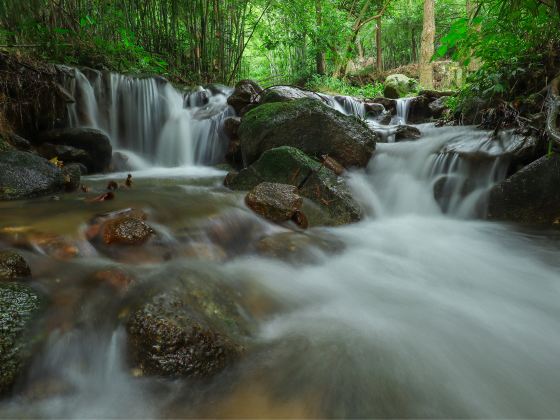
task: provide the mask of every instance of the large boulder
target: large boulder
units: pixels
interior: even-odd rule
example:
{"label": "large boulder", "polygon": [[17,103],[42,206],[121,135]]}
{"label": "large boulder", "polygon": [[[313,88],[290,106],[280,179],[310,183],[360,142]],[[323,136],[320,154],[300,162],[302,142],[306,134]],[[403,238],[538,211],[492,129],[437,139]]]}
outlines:
{"label": "large boulder", "polygon": [[407,119],[407,123],[414,124],[419,124],[428,122],[432,120],[433,115],[432,110],[430,107],[430,98],[426,96],[421,95],[415,97],[410,100],[408,114]]}
{"label": "large boulder", "polygon": [[281,146],[289,146],[296,147],[308,154],[314,156],[319,156],[327,154],[346,167],[356,166],[363,167],[367,165],[375,149],[376,139],[376,134],[369,129],[366,123],[353,116],[347,116],[331,108],[319,101],[308,99],[299,99],[294,101],[263,104],[247,113],[242,120],[239,130],[241,149],[246,165],[253,163],[266,151]]}
{"label": "large boulder", "polygon": [[263,182],[251,190],[247,195],[245,199],[246,205],[256,213],[269,220],[278,223],[284,222],[290,220],[301,207],[303,203],[303,199],[297,193],[297,188],[291,185],[275,183]]}
{"label": "large boulder", "polygon": [[219,372],[240,357],[245,349],[245,339],[249,332],[247,321],[242,314],[239,303],[235,300],[238,293],[225,284],[221,284],[205,273],[182,270],[181,274],[167,274],[165,281],[165,288],[142,291],[139,303],[135,304],[127,324],[131,362],[144,374],[171,377],[191,377],[198,378],[207,377]]}
{"label": "large boulder", "polygon": [[234,92],[227,99],[228,104],[233,107],[238,116],[242,116],[246,111],[246,109],[256,105],[260,99],[260,95],[263,90],[257,83],[251,80],[240,80],[235,86]]}
{"label": "large boulder", "polygon": [[49,143],[43,143],[38,149],[39,154],[43,157],[49,160],[55,158],[65,163],[80,163],[87,167],[92,165],[90,155],[85,150],[65,145],[56,145]]}
{"label": "large boulder", "polygon": [[34,346],[37,342],[38,336],[32,334],[32,327],[42,308],[42,299],[38,293],[26,285],[12,282],[0,282],[0,395],[10,391],[15,382],[25,369],[32,355]]}
{"label": "large boulder", "polygon": [[28,264],[22,256],[13,250],[2,250],[0,253],[0,281],[8,281],[31,277],[31,271]]}
{"label": "large boulder", "polygon": [[291,86],[275,86],[264,90],[261,96],[260,103],[285,102],[300,99],[308,98],[316,100],[322,100],[322,97],[317,93],[310,91]]}
{"label": "large boulder", "polygon": [[228,174],[225,182],[228,187],[235,190],[250,190],[263,182],[287,184],[297,187],[299,195],[308,199],[315,205],[316,209],[307,209],[305,203],[302,209],[308,218],[310,225],[340,225],[354,222],[359,220],[361,216],[361,208],[353,198],[344,180],[322,164],[312,159],[299,149],[287,146],[283,146],[266,151],[254,164],[236,174],[232,173]]}
{"label": "large boulder", "polygon": [[64,189],[64,177],[62,171],[57,167],[45,159],[30,153],[11,150],[10,151],[0,152],[0,200],[11,200],[24,199],[47,195],[59,192]]}
{"label": "large boulder", "polygon": [[560,223],[560,155],[545,156],[530,164],[492,188],[489,195],[488,214],[488,219],[510,221],[533,224],[545,224]]}
{"label": "large boulder", "polygon": [[85,165],[90,173],[102,172],[108,169],[111,163],[112,153],[112,147],[109,138],[103,131],[91,128],[70,128],[66,129],[59,129],[41,133],[38,140],[41,144],[48,143],[55,145],[62,145],[84,150],[90,159],[75,161]]}
{"label": "large boulder", "polygon": [[385,81],[384,88],[384,95],[386,98],[397,99],[406,96],[411,93],[418,89],[418,81],[417,81],[402,74],[392,74],[387,77]]}

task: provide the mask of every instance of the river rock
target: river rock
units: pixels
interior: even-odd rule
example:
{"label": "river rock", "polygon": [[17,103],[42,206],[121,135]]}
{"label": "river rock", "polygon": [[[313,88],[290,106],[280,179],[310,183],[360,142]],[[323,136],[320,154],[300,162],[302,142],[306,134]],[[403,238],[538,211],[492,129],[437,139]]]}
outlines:
{"label": "river rock", "polygon": [[241,80],[236,85],[233,93],[227,99],[228,104],[233,107],[238,116],[243,116],[245,108],[258,103],[260,99],[260,95],[263,90],[257,83],[251,80]]}
{"label": "river rock", "polygon": [[38,149],[40,155],[48,160],[56,158],[60,161],[64,162],[64,164],[71,163],[80,163],[86,166],[91,166],[91,160],[89,154],[85,150],[65,145],[56,145],[49,143],[43,143]]}
{"label": "river rock", "polygon": [[260,104],[266,103],[281,102],[292,101],[294,100],[307,98],[317,100],[322,100],[322,97],[318,94],[314,92],[301,89],[296,87],[290,86],[275,86],[264,90],[261,96]]}
{"label": "river rock", "polygon": [[425,123],[431,121],[432,117],[432,111],[429,106],[431,101],[428,97],[424,96],[418,96],[411,99],[409,105],[409,109],[408,113],[407,122],[411,124],[418,124]]}
{"label": "river rock", "polygon": [[32,150],[32,146],[30,141],[14,133],[11,133],[6,136],[7,138],[7,142],[11,144],[16,150],[31,152]]}
{"label": "river rock", "polygon": [[11,200],[24,199],[42,196],[60,192],[64,187],[64,177],[60,169],[45,159],[31,153],[12,150],[10,151],[0,152],[0,200]]}
{"label": "river rock", "polygon": [[448,98],[447,96],[443,96],[441,97],[436,99],[429,103],[429,108],[434,118],[438,118],[442,117],[443,114],[446,109],[448,109],[446,105]]}
{"label": "river rock", "polygon": [[297,193],[297,188],[291,185],[276,183],[263,182],[252,189],[246,196],[245,201],[248,207],[261,216],[276,223],[280,223],[290,220],[301,207],[303,203],[303,199]]}
{"label": "river rock", "polygon": [[376,134],[369,129],[366,123],[353,116],[346,116],[318,101],[310,99],[301,99],[293,101],[270,103],[261,105],[244,116],[239,130],[241,145],[241,149],[246,165],[254,162],[266,151],[281,146],[289,146],[296,147],[308,154],[315,156],[326,154],[332,157],[346,167],[356,166],[363,167],[367,165],[375,149],[376,139]]}
{"label": "river rock", "polygon": [[364,104],[366,117],[371,118],[376,118],[382,116],[385,112],[385,108],[381,103],[371,102],[365,102]]}
{"label": "river rock", "polygon": [[353,198],[343,178],[338,176],[318,162],[312,159],[299,149],[287,146],[283,146],[266,151],[254,164],[236,174],[232,173],[228,174],[225,182],[228,187],[235,190],[250,190],[263,182],[287,184],[298,187],[298,194],[310,200],[319,208],[320,214],[315,215],[307,210],[304,205],[303,211],[309,219],[310,225],[339,225],[358,221],[362,215],[360,207]]}
{"label": "river rock", "polygon": [[129,245],[141,245],[147,242],[154,233],[153,229],[142,220],[138,218],[129,216],[125,216],[106,221],[102,228],[102,234],[104,243],[108,245],[114,244]]}
{"label": "river rock", "polygon": [[81,165],[76,163],[71,163],[73,164],[65,165],[62,169],[65,185],[65,190],[68,192],[73,192],[78,190],[80,186],[81,176],[82,170]]}
{"label": "river rock", "polygon": [[0,282],[0,395],[9,391],[17,379],[23,372],[31,358],[33,349],[38,340],[38,336],[33,335],[31,329],[34,322],[42,310],[42,299],[39,294],[28,286],[20,283],[10,282]]}
{"label": "river rock", "polygon": [[407,125],[400,125],[396,128],[395,137],[396,142],[407,140],[416,140],[421,138],[421,133],[419,129],[415,127]]}
{"label": "river rock", "polygon": [[46,132],[40,134],[38,139],[41,144],[48,143],[56,145],[64,145],[84,150],[88,154],[89,158],[86,162],[82,162],[87,168],[90,173],[102,172],[108,169],[110,165],[112,156],[112,148],[108,136],[103,132],[99,130],[91,128],[69,128],[67,129],[59,129]]}
{"label": "river rock", "polygon": [[550,157],[545,156],[530,164],[492,188],[489,195],[488,214],[489,219],[509,221],[533,224],[560,224],[560,155],[556,154]]}
{"label": "river rock", "polygon": [[411,93],[417,90],[419,82],[402,74],[392,74],[387,77],[385,81],[384,88],[384,93],[383,93],[386,98],[397,99],[406,96]]}
{"label": "river rock", "polygon": [[383,105],[384,109],[393,115],[396,115],[397,101],[394,99],[382,97],[376,97],[378,98],[374,98],[371,102]]}
{"label": "river rock", "polygon": [[28,264],[22,256],[16,252],[11,250],[2,250],[0,253],[0,281],[9,281],[19,279],[31,277],[31,271]]}
{"label": "river rock", "polygon": [[198,378],[207,377],[217,373],[239,358],[245,351],[244,339],[248,334],[248,325],[240,310],[240,306],[236,301],[236,291],[205,274],[182,270],[180,275],[166,275],[164,290],[142,292],[140,301],[132,311],[127,324],[128,337],[132,363],[145,374],[172,377],[191,377]]}
{"label": "river rock", "polygon": [[233,140],[238,138],[238,135],[239,127],[241,123],[241,118],[239,117],[228,117],[224,122],[224,131],[228,138]]}

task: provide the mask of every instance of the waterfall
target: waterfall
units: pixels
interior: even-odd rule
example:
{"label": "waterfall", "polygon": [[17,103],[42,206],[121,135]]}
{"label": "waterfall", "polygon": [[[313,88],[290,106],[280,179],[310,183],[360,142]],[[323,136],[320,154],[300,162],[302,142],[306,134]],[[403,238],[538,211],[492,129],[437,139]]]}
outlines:
{"label": "waterfall", "polygon": [[193,91],[185,94],[160,77],[139,78],[87,69],[83,70],[73,69],[74,77],[68,79],[66,86],[75,98],[75,102],[69,106],[69,120],[72,127],[90,127],[102,130],[108,134],[114,149],[129,151],[154,164],[165,166],[175,166],[205,164],[212,164],[222,161],[227,147],[227,140],[222,132],[221,127],[224,119],[234,114],[233,110],[227,105],[227,98],[230,93],[228,88],[216,88],[212,90],[199,87]]}
{"label": "waterfall", "polygon": [[412,98],[400,98],[396,100],[396,110],[397,112],[394,123],[397,124],[406,124],[408,120],[408,115]]}

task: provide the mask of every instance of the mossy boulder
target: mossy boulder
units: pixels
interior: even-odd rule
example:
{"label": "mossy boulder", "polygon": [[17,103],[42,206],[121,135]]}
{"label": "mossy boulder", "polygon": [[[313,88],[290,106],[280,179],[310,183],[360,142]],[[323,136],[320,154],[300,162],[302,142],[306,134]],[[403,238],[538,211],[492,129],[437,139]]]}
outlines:
{"label": "mossy boulder", "polygon": [[314,92],[301,89],[291,86],[276,86],[265,89],[261,95],[260,103],[265,104],[263,103],[282,102],[291,101],[299,99],[308,98],[318,100],[322,100],[321,96]]}
{"label": "mossy boulder", "polygon": [[31,277],[31,271],[28,264],[22,256],[13,250],[0,250],[0,281],[4,280],[7,281]]}
{"label": "mossy boulder", "polygon": [[43,300],[41,296],[27,285],[10,282],[0,282],[0,395],[10,391],[18,377],[22,374],[31,357],[33,349],[38,340],[38,336],[34,335],[32,329],[34,324],[43,307]]}
{"label": "mossy boulder", "polygon": [[300,99],[292,101],[269,103],[261,105],[247,113],[242,120],[239,131],[241,150],[245,163],[249,165],[256,161],[265,151],[282,146],[289,146],[296,147],[308,154],[317,157],[326,154],[332,157],[346,167],[356,166],[363,167],[367,165],[375,149],[376,139],[376,134],[368,128],[366,123],[353,116],[347,116],[327,106],[320,101],[311,99]]}
{"label": "mossy boulder", "polygon": [[406,96],[411,93],[415,92],[418,88],[418,81],[414,79],[410,78],[405,75],[401,74],[392,74],[387,77],[385,81],[384,88],[384,97],[392,99],[397,99]]}
{"label": "mossy boulder", "polygon": [[555,224],[560,223],[560,155],[556,154],[550,157],[545,156],[528,165],[510,177],[493,187],[489,194],[488,213],[489,219],[517,222],[531,224]]}
{"label": "mossy boulder", "polygon": [[64,189],[64,177],[61,170],[45,159],[30,153],[11,150],[10,151],[0,152],[0,200],[11,200],[24,199],[47,195],[59,192]]}
{"label": "mossy boulder", "polygon": [[179,274],[166,276],[165,287],[141,292],[142,298],[133,310],[127,324],[132,363],[145,374],[172,377],[188,377],[199,378],[208,377],[220,371],[238,359],[245,352],[245,342],[249,333],[248,321],[243,317],[239,305],[236,301],[236,291],[206,273],[191,271],[184,271]]}
{"label": "mossy boulder", "polygon": [[254,164],[236,174],[230,173],[226,178],[226,186],[235,190],[250,190],[263,182],[268,182],[292,185],[298,188],[298,194],[310,200],[316,208],[307,210],[305,202],[302,209],[308,218],[310,225],[340,225],[358,221],[361,216],[361,208],[353,198],[343,178],[338,176],[320,163],[311,158],[299,149],[287,146],[283,146],[266,151]]}

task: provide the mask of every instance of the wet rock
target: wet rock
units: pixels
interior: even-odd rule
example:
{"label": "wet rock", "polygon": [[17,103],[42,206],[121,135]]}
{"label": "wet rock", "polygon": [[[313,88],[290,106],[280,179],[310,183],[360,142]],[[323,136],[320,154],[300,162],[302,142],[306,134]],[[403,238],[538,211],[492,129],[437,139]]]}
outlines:
{"label": "wet rock", "polygon": [[126,292],[133,281],[133,278],[131,274],[119,268],[109,268],[101,270],[94,272],[91,277],[92,281],[98,284],[107,286],[119,292]]}
{"label": "wet rock", "polygon": [[393,115],[389,112],[385,112],[378,120],[379,124],[384,125],[388,125],[391,123]]}
{"label": "wet rock", "polygon": [[344,244],[339,240],[331,236],[324,235],[322,236],[311,235],[299,232],[281,232],[261,239],[256,246],[257,252],[261,255],[273,258],[278,258],[293,263],[313,263],[326,254],[333,254],[341,252],[344,248]]}
{"label": "wet rock", "polygon": [[445,91],[429,90],[423,89],[418,92],[419,97],[420,96],[426,96],[430,101],[434,101],[434,100],[446,97],[453,96],[457,93],[453,91]]}
{"label": "wet rock", "polygon": [[489,195],[488,208],[488,219],[500,220],[534,224],[560,224],[560,154],[549,157],[545,156],[530,164],[492,188]]}
{"label": "wet rock", "polygon": [[421,138],[421,133],[419,129],[415,127],[407,125],[400,125],[396,128],[395,137],[396,142],[407,140],[416,140]]}
{"label": "wet rock", "polygon": [[46,255],[59,260],[68,260],[76,257],[80,255],[80,249],[77,243],[71,239],[55,234],[39,233],[35,233],[28,236],[28,242],[32,249],[38,250]]}
{"label": "wet rock", "polygon": [[55,158],[65,163],[80,163],[86,166],[91,165],[90,158],[88,154],[85,150],[76,148],[71,146],[61,145],[56,145],[49,143],[45,143],[38,147],[38,151],[41,156],[49,160]]}
{"label": "wet rock", "polygon": [[241,118],[239,117],[228,117],[224,122],[224,130],[229,139],[237,139],[238,137],[238,133],[239,127],[241,123]]}
{"label": "wet rock", "polygon": [[361,218],[361,210],[359,206],[354,200],[343,178],[339,177],[320,163],[312,159],[300,150],[292,147],[285,146],[267,151],[252,165],[236,174],[232,174],[226,178],[226,186],[235,190],[249,190],[264,182],[287,184],[298,187],[298,194],[312,201],[318,208],[324,218],[309,212],[304,208],[304,213],[308,216],[310,225],[339,225],[354,222]]}
{"label": "wet rock", "polygon": [[28,264],[22,256],[16,252],[11,250],[0,250],[0,281],[8,281],[27,278],[31,276],[31,271]]}
{"label": "wet rock", "polygon": [[446,109],[448,109],[446,105],[448,98],[447,96],[443,96],[429,103],[429,108],[434,118],[438,118],[442,117],[443,114]]}
{"label": "wet rock", "polygon": [[418,96],[411,99],[409,106],[409,110],[407,120],[408,123],[414,124],[418,124],[425,123],[431,121],[432,117],[432,111],[430,108],[430,99],[425,96]]}
{"label": "wet rock", "polygon": [[385,112],[385,108],[382,104],[374,102],[366,102],[364,103],[366,115],[367,118],[375,118],[380,116]]}
{"label": "wet rock", "polygon": [[39,294],[26,285],[20,283],[6,282],[0,282],[0,395],[10,391],[17,379],[23,372],[31,358],[33,349],[39,338],[38,336],[32,334],[31,328],[41,311],[43,301]]}
{"label": "wet rock", "polygon": [[0,137],[0,153],[14,150],[14,147],[1,136]]}
{"label": "wet rock", "polygon": [[257,104],[260,98],[259,96],[263,90],[256,82],[249,80],[241,80],[236,85],[233,93],[229,96],[227,101],[229,105],[233,107],[238,116],[243,116],[244,112],[244,108],[248,107],[248,106]]}
{"label": "wet rock", "polygon": [[385,81],[384,86],[384,93],[383,93],[386,98],[397,99],[406,96],[411,93],[417,90],[419,82],[402,74],[394,74],[388,76]]}
{"label": "wet rock", "polygon": [[385,110],[389,111],[392,115],[396,115],[397,102],[395,99],[380,97],[379,97],[372,100],[373,103],[377,103],[383,105],[385,109]]}
{"label": "wet rock", "polygon": [[475,97],[471,97],[462,101],[459,105],[457,111],[461,118],[463,125],[478,125],[482,123],[483,117],[483,112],[489,107],[489,103],[485,100],[480,98]]}
{"label": "wet rock", "polygon": [[105,133],[99,130],[91,128],[70,128],[66,129],[59,129],[41,133],[38,138],[39,144],[50,143],[56,145],[64,145],[84,150],[88,154],[89,158],[87,162],[81,161],[87,168],[90,173],[102,172],[108,169],[110,165],[112,156],[112,148],[109,139]]}
{"label": "wet rock", "polygon": [[111,171],[118,172],[131,171],[132,167],[129,162],[129,157],[123,153],[119,152],[114,152],[112,155],[111,163],[110,167]]}
{"label": "wet rock", "polygon": [[301,89],[291,86],[275,86],[262,91],[260,103],[262,104],[266,103],[281,102],[291,101],[299,99],[303,99],[307,98],[317,100],[322,100],[321,96],[314,92]]}
{"label": "wet rock", "polygon": [[78,190],[80,186],[81,176],[81,168],[79,164],[68,164],[70,165],[65,165],[62,169],[65,185],[65,190],[68,192],[73,192]]}
{"label": "wet rock", "polygon": [[128,216],[122,217],[110,220],[105,223],[102,228],[102,234],[104,243],[108,245],[114,244],[131,245],[141,245],[148,241],[154,233],[153,229],[143,221],[137,218]]}
{"label": "wet rock", "polygon": [[22,151],[30,152],[32,151],[32,147],[31,142],[24,138],[16,134],[12,133],[10,133],[7,137],[7,142],[11,144],[15,149]]}
{"label": "wet rock", "polygon": [[297,193],[297,188],[291,185],[275,183],[263,182],[255,187],[246,195],[245,200],[248,207],[261,216],[273,222],[278,223],[284,222],[290,220],[301,207],[303,203],[303,199]]}
{"label": "wet rock", "polygon": [[64,177],[61,170],[43,158],[27,152],[13,151],[7,151],[5,152],[0,152],[0,200],[13,200],[30,198],[47,195],[59,192],[64,189]]}
{"label": "wet rock", "polygon": [[246,164],[250,164],[256,161],[264,151],[281,146],[289,146],[296,147],[308,154],[316,156],[327,154],[335,159],[346,167],[356,166],[361,167],[366,166],[375,150],[376,134],[371,131],[365,123],[353,116],[346,116],[316,100],[304,99],[291,101],[263,104],[246,114],[241,123],[239,131],[241,143],[241,150]]}
{"label": "wet rock", "polygon": [[248,333],[247,323],[241,314],[239,304],[235,301],[236,292],[225,284],[221,284],[205,273],[186,272],[175,277],[166,275],[165,290],[142,292],[141,300],[133,310],[127,323],[127,327],[132,364],[144,374],[171,377],[185,377],[202,378],[216,374],[239,358],[245,351],[244,341]]}

